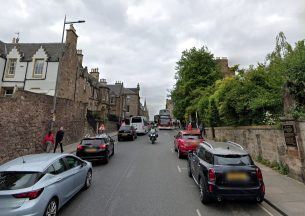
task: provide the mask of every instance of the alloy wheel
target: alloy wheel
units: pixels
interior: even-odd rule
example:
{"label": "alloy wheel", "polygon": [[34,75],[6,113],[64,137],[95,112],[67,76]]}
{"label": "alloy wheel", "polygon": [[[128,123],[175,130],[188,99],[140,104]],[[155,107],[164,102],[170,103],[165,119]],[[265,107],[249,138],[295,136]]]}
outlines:
{"label": "alloy wheel", "polygon": [[88,171],[86,181],[86,186],[88,189],[91,185],[92,181],[92,172],[90,171]]}
{"label": "alloy wheel", "polygon": [[57,214],[57,204],[55,200],[52,200],[48,205],[46,212],[46,214],[44,215],[49,216],[56,216]]}

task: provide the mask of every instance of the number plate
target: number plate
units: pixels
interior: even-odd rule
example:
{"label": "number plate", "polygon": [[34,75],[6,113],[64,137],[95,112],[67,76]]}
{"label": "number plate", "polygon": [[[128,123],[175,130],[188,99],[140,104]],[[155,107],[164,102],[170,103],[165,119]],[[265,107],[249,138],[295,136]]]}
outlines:
{"label": "number plate", "polygon": [[93,148],[89,148],[91,149],[85,149],[85,152],[90,153],[96,152],[97,150]]}
{"label": "number plate", "polygon": [[246,173],[228,173],[227,176],[226,175],[228,181],[244,181],[248,180],[249,177],[248,176]]}

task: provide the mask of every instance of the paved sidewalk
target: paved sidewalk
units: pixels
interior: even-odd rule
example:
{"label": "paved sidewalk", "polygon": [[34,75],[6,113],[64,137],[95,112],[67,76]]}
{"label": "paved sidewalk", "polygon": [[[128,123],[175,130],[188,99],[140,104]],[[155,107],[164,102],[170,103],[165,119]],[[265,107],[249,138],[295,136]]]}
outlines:
{"label": "paved sidewalk", "polygon": [[[76,151],[77,146],[80,142],[81,141],[74,143],[66,145],[63,146],[63,149],[65,153],[72,153]],[[108,133],[111,137],[114,136],[118,135],[117,134],[117,131],[113,132]],[[58,146],[56,150],[56,152],[60,152],[60,146]]]}
{"label": "paved sidewalk", "polygon": [[273,205],[287,215],[300,216],[305,216],[305,186],[304,184],[293,179],[289,177],[282,175],[268,167],[257,162],[255,162],[262,170],[264,180],[266,188],[266,194],[265,196],[266,202],[270,202],[271,205]]}

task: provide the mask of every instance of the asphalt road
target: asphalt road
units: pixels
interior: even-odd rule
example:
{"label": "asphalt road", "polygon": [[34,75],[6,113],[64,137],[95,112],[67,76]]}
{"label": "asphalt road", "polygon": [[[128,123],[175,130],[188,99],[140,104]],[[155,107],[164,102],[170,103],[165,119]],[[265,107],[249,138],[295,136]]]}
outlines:
{"label": "asphalt road", "polygon": [[149,216],[180,216],[233,215],[246,216],[257,215],[261,216],[270,215],[277,215],[265,204],[261,205],[249,202],[232,201],[228,201],[220,203],[215,203],[205,206],[199,201],[199,191],[192,179],[187,176],[186,163],[186,159],[178,159],[176,153],[172,150],[175,131],[160,131],[158,140],[156,144],[152,145],[149,141],[147,136],[139,136],[136,141],[119,142],[116,146],[115,150],[115,154],[108,164],[95,164],[93,172],[93,185],[87,190],[81,192],[61,209],[60,216]]}

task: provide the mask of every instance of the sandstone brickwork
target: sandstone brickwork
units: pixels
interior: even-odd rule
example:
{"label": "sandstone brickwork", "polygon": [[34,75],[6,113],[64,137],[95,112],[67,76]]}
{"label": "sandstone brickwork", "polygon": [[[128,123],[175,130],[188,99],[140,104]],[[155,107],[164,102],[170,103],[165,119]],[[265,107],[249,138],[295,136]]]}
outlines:
{"label": "sandstone brickwork", "polygon": [[[53,97],[45,95],[33,93],[25,91],[17,91],[13,98],[0,97],[0,137],[0,163],[7,161],[19,156],[29,154],[42,152],[41,143],[51,124],[51,114]],[[55,130],[56,130],[61,126],[63,126],[65,131],[64,144],[68,144],[79,141],[83,136],[85,131],[86,115],[86,105],[82,103],[71,101],[72,100],[57,98]]]}
{"label": "sandstone brickwork", "polygon": [[[246,126],[242,127],[215,127],[215,139],[219,141],[226,141],[230,140],[240,144],[245,147],[250,154],[255,158],[260,155],[263,158],[271,161],[283,162],[289,166],[289,176],[290,176],[303,182],[302,171],[302,163],[299,154],[298,148],[289,146],[287,146],[285,142],[283,130],[275,128],[271,126]],[[206,129],[207,138],[212,140],[212,131],[210,127]],[[305,123],[301,129],[303,130],[305,127]],[[303,134],[305,136],[305,128]]]}

